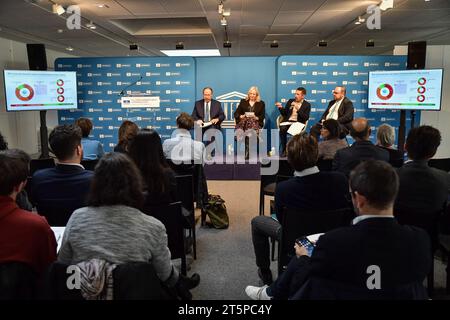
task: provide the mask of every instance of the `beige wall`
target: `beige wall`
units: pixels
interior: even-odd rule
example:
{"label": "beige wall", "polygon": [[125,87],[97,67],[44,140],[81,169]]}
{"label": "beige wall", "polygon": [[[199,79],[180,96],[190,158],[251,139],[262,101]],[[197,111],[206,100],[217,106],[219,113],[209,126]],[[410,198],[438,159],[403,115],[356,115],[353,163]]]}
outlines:
{"label": "beige wall", "polygon": [[[40,117],[38,111],[15,112],[6,112],[4,92],[3,73],[3,69],[9,69],[28,70],[28,64],[26,44],[2,38],[0,38],[0,65],[1,69],[0,78],[0,131],[8,142],[10,148],[19,148],[31,154],[37,154],[40,148],[39,143],[38,131],[40,126]],[[70,57],[70,55],[46,49],[48,68],[53,70],[54,60],[59,57]],[[54,127],[57,123],[57,111],[47,111],[47,124],[48,128]]]}

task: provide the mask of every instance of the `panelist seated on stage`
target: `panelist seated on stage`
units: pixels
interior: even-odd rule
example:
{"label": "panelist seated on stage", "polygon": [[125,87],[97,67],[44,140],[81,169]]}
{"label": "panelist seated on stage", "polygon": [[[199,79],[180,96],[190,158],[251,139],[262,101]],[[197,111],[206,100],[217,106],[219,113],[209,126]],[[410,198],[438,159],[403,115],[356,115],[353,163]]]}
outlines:
{"label": "panelist seated on stage", "polygon": [[251,129],[257,130],[263,128],[264,124],[265,110],[265,103],[261,99],[259,91],[257,87],[253,86],[249,90],[246,98],[241,100],[234,114],[234,116],[236,123],[236,128],[240,128],[244,130]]}
{"label": "panelist seated on stage", "polygon": [[178,130],[175,131],[170,139],[166,139],[163,144],[163,148],[164,154],[167,159],[171,159],[174,163],[177,162],[189,163],[193,161],[196,163],[203,163],[205,152],[205,147],[202,142],[193,140],[191,137],[190,131],[194,125],[194,121],[192,117],[184,112],[177,117],[176,121]]}
{"label": "panelist seated on stage", "polygon": [[216,100],[212,99],[213,90],[209,87],[203,88],[203,99],[196,101],[192,114],[192,117],[200,127],[206,124],[212,124],[206,128],[211,128],[220,129],[222,121],[226,118],[220,102]]}
{"label": "panelist seated on stage", "polygon": [[340,125],[341,134],[340,138],[344,138],[348,134],[350,130],[354,115],[354,109],[352,101],[346,97],[346,88],[342,86],[337,86],[333,91],[334,100],[330,101],[326,110],[322,116],[320,121],[311,128],[310,133],[312,135],[318,140],[320,133],[320,129],[324,121],[330,119],[334,119],[338,121]]}
{"label": "panelist seated on stage", "polygon": [[[280,113],[283,117],[283,122],[288,122],[292,123],[299,122],[306,125],[306,123],[309,119],[311,108],[311,106],[309,102],[305,100],[306,93],[306,89],[302,87],[296,88],[296,90],[294,99],[289,99],[283,108],[280,102],[275,103]],[[287,141],[287,132],[291,126],[287,124],[280,126],[280,150],[283,155],[286,147]]]}

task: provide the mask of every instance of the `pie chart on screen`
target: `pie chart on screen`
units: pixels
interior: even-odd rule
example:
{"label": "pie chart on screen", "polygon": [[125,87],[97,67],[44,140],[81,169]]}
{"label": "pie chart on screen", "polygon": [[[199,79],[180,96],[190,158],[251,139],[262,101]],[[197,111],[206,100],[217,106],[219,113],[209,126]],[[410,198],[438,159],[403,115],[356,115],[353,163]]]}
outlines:
{"label": "pie chart on screen", "polygon": [[380,98],[382,100],[388,100],[392,97],[394,92],[392,86],[388,84],[381,84],[377,89],[376,93],[379,99]]}
{"label": "pie chart on screen", "polygon": [[421,87],[418,87],[417,91],[419,91],[417,92],[421,94],[425,93],[426,89],[424,86],[420,86]]}
{"label": "pie chart on screen", "polygon": [[32,99],[34,95],[34,91],[32,87],[30,85],[26,84],[23,84],[16,87],[15,93],[17,98],[22,101],[28,101]]}
{"label": "pie chart on screen", "polygon": [[63,87],[59,87],[57,90],[58,95],[59,94],[63,94],[64,92],[64,91]]}
{"label": "pie chart on screen", "polygon": [[60,95],[57,97],[57,99],[59,102],[63,102],[65,100],[64,96]]}
{"label": "pie chart on screen", "polygon": [[425,96],[424,95],[420,95],[417,97],[417,101],[420,102],[424,102],[425,100]]}
{"label": "pie chart on screen", "polygon": [[423,85],[426,84],[426,78],[422,77],[418,79],[418,83],[419,85]]}

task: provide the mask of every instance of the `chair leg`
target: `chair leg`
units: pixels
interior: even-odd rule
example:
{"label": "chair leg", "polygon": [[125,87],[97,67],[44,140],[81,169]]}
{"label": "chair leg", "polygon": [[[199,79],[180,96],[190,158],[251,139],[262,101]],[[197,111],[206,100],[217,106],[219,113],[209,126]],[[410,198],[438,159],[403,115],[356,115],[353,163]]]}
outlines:
{"label": "chair leg", "polygon": [[192,229],[193,245],[193,257],[195,261],[197,259],[196,248],[196,227],[195,222]]}
{"label": "chair leg", "polygon": [[205,226],[206,220],[206,212],[202,207],[201,212],[201,226]]}
{"label": "chair leg", "polygon": [[259,210],[259,215],[263,215],[265,214],[264,209],[264,202],[265,198],[263,193],[260,193],[260,197]]}
{"label": "chair leg", "polygon": [[181,274],[185,276],[187,276],[187,268],[186,257],[184,254],[183,257],[181,259]]}
{"label": "chair leg", "polygon": [[449,294],[450,294],[450,252],[448,252],[447,255],[447,259],[446,276],[446,293]]}
{"label": "chair leg", "polygon": [[429,297],[433,297],[434,293],[434,254],[432,257],[432,263],[430,273],[428,274],[427,281],[427,289]]}
{"label": "chair leg", "polygon": [[273,237],[271,240],[272,247],[271,258],[272,261],[275,261],[275,245],[276,241]]}

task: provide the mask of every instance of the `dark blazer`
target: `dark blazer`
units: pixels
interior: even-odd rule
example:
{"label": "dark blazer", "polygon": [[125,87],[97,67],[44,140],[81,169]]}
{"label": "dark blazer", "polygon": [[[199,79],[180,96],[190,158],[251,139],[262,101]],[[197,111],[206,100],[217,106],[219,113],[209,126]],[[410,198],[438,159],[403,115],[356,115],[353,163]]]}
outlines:
{"label": "dark blazer", "polygon": [[309,210],[313,209],[319,211],[331,210],[349,207],[350,199],[347,180],[345,176],[338,172],[327,172],[323,171],[318,173],[309,175],[302,177],[293,177],[288,180],[278,183],[275,192],[275,200],[276,212],[278,221],[282,222],[282,211],[283,207],[302,209]]}
{"label": "dark blazer", "polygon": [[[351,123],[353,120],[354,113],[354,109],[352,101],[346,97],[344,97],[343,101],[342,101],[338,111],[338,117],[337,121],[344,127],[347,129],[347,133],[350,129],[351,125]],[[331,100],[333,101],[330,101],[326,110],[323,115],[322,114],[321,120],[325,120],[327,115],[328,115],[330,108],[335,104],[335,100]]]}
{"label": "dark blazer", "polygon": [[58,208],[67,208],[74,210],[83,207],[87,204],[87,197],[89,193],[91,181],[93,177],[93,172],[74,165],[69,165],[59,164],[55,166],[57,167],[36,171],[32,178],[32,196],[37,205],[38,211],[41,205],[47,208],[55,207]]}
{"label": "dark blazer", "polygon": [[337,151],[333,160],[332,169],[344,173],[347,177],[350,175],[350,171],[358,165],[362,161],[371,159],[376,160],[381,160],[389,162],[389,154],[387,151],[380,148],[376,146],[370,141],[356,141],[350,147],[341,149]]}
{"label": "dark blazer", "polygon": [[252,109],[250,105],[249,101],[245,99],[241,99],[241,100],[234,114],[234,117],[237,124],[240,120],[240,116],[245,114],[245,112],[254,112],[256,117],[258,117],[258,121],[261,129],[264,125],[265,109],[265,105],[264,101],[256,101]]}
{"label": "dark blazer", "polygon": [[401,150],[389,148],[381,146],[377,146],[380,148],[384,150],[388,151],[389,155],[389,162],[392,166],[397,168],[402,166],[404,161],[404,154]]}
{"label": "dark blazer", "polygon": [[421,282],[426,278],[431,266],[430,241],[428,235],[424,230],[411,226],[401,226],[394,218],[369,218],[351,226],[337,229],[329,232],[320,237],[310,260],[310,276],[317,277],[343,283],[359,288],[367,289],[367,281],[372,272],[368,273],[367,268],[372,265],[378,266],[381,271],[381,289],[386,289],[412,283]]}
{"label": "dark blazer", "polygon": [[[219,122],[213,127],[219,128],[222,122],[225,118],[224,112],[223,110],[220,102],[216,100],[212,99],[211,102],[210,109],[210,113],[211,119],[218,118]],[[197,101],[196,100],[195,105],[192,114],[192,116],[195,121],[198,120],[203,120],[205,119],[204,108],[204,99],[202,99]]]}
{"label": "dark blazer", "polygon": [[[309,119],[311,108],[311,106],[309,102],[305,100],[303,100],[302,104],[297,114],[297,121],[302,123],[305,124]],[[284,119],[282,120],[287,121],[288,121],[289,117],[293,114],[292,113],[293,108],[291,108],[291,104],[296,100],[294,99],[289,99],[286,104],[284,108],[280,109],[279,110]]]}
{"label": "dark blazer", "polygon": [[411,161],[406,163],[400,168],[397,171],[400,180],[399,192],[396,199],[396,206],[410,208],[419,211],[423,211],[436,212],[443,208],[447,202],[450,176],[447,172],[435,168],[429,167],[427,161]]}

